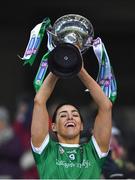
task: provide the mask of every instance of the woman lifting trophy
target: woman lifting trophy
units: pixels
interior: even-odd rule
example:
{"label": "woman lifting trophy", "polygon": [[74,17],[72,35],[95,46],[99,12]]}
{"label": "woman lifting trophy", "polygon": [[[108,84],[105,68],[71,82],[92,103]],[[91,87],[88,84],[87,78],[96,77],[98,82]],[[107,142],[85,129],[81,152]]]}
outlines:
{"label": "woman lifting trophy", "polygon": [[[94,39],[94,30],[92,25],[89,20],[82,16],[74,14],[69,14],[63,16],[56,20],[52,27],[50,18],[45,18],[42,23],[38,24],[31,32],[30,39],[23,57],[24,62],[32,65],[36,57],[40,44],[46,31],[48,37],[47,46],[48,50],[43,57],[40,64],[34,83],[36,94],[34,100],[34,104],[31,128],[31,142],[32,150],[37,168],[40,178],[51,179],[49,178],[58,179],[97,179],[101,177],[102,168],[108,154],[111,135],[112,123],[112,106],[115,101],[117,93],[117,89],[116,82],[107,52],[101,38]],[[90,94],[98,109],[94,122],[94,125],[90,139],[84,143],[80,143],[80,135],[84,128],[84,121],[79,107],[69,102],[65,102],[57,107],[52,117],[49,114],[47,107],[47,102],[55,88],[56,83],[62,78],[71,78],[75,76],[78,77],[84,85]],[[99,72],[97,76],[97,80],[94,80],[84,67],[83,62],[83,54],[90,48],[92,48],[97,58],[99,65]],[[57,140],[52,139],[48,125],[50,118],[52,119],[51,130],[57,135]],[[45,77],[48,66],[50,71]]]}

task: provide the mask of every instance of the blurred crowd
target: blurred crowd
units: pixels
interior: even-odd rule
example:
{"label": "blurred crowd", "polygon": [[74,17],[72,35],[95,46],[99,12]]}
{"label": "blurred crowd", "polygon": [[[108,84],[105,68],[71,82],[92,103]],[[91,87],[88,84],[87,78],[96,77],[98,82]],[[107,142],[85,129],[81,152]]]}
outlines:
{"label": "blurred crowd", "polygon": [[[38,179],[37,169],[36,168],[31,149],[30,128],[32,118],[33,100],[27,96],[21,96],[17,101],[16,108],[13,121],[10,118],[10,113],[7,107],[0,106],[0,179]],[[128,151],[120,130],[116,125],[113,125],[110,145],[110,149],[109,154],[105,163],[102,174],[102,179],[130,179],[128,178],[135,179],[135,164],[129,160],[128,155]],[[86,131],[82,135],[81,139],[82,143],[88,140],[90,132]]]}
{"label": "blurred crowd", "polygon": [[0,179],[38,179],[38,176],[33,157],[30,144],[31,140],[30,139],[30,128],[32,113],[33,104],[31,100],[26,96],[22,96],[18,98],[15,112],[13,121],[10,118],[10,113],[8,109],[6,107],[0,106]]}
{"label": "blurred crowd", "polygon": [[120,130],[115,126],[113,126],[112,131],[111,139],[110,144],[110,149],[109,154],[105,163],[103,170],[103,177],[106,179],[134,179],[135,177],[135,164],[129,160],[128,155],[128,150],[126,146],[125,142],[123,138]]}

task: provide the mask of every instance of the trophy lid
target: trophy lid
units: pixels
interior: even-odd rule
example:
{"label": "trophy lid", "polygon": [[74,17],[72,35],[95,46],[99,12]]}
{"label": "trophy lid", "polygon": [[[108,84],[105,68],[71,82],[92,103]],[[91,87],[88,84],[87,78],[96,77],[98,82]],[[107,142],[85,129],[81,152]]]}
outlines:
{"label": "trophy lid", "polygon": [[52,35],[52,44],[55,48],[59,43],[70,43],[75,45],[79,48],[81,52],[83,52],[88,49],[91,45],[92,40],[94,36],[94,30],[92,25],[90,21],[84,17],[76,14],[67,14],[57,19],[54,24],[51,31]]}

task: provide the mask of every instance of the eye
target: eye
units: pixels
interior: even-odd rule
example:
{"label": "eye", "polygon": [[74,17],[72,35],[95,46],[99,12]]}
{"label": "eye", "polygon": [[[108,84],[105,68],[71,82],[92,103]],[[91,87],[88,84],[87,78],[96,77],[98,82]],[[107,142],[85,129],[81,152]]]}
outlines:
{"label": "eye", "polygon": [[75,117],[79,117],[79,114],[78,113],[74,113],[73,116]]}
{"label": "eye", "polygon": [[63,118],[67,116],[66,114],[61,114],[60,117]]}

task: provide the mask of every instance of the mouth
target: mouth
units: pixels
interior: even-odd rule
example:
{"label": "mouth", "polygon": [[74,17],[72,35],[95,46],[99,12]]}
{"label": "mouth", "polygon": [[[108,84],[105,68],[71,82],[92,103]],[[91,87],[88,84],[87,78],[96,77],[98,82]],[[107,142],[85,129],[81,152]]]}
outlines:
{"label": "mouth", "polygon": [[77,125],[73,122],[66,122],[64,126],[68,128],[69,127],[75,127]]}

